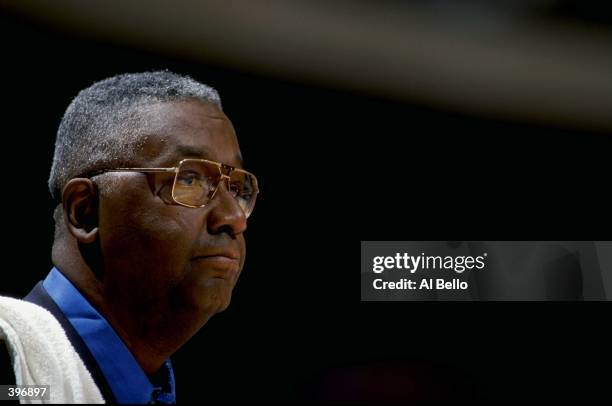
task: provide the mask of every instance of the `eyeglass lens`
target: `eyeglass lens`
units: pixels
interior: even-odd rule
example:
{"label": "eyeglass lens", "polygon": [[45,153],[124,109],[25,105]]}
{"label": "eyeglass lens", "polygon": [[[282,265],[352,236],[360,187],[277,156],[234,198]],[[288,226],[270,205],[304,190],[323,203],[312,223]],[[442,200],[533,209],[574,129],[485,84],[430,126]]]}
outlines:
{"label": "eyeglass lens", "polygon": [[[212,197],[221,179],[221,172],[219,166],[213,163],[195,160],[187,160],[182,162],[177,173],[173,190],[173,197],[177,202],[191,206],[201,206],[207,204]],[[257,193],[257,185],[254,176],[246,172],[239,170],[233,170],[230,175],[228,189],[248,218],[254,206]]]}

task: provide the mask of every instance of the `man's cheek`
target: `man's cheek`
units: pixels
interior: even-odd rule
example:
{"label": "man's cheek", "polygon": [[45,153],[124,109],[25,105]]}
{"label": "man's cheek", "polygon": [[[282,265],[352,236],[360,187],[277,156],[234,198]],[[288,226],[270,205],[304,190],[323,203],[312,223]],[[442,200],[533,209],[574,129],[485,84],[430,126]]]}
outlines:
{"label": "man's cheek", "polygon": [[190,249],[194,238],[193,225],[189,227],[187,222],[182,216],[174,214],[169,214],[165,210],[157,212],[149,211],[138,219],[138,230],[139,237],[144,239],[152,252],[160,256],[177,257],[185,256]]}
{"label": "man's cheek", "polygon": [[245,264],[246,260],[247,249],[246,248],[246,240],[244,236],[244,234],[240,234],[236,237],[238,241],[241,258],[240,259],[240,269],[242,270]]}
{"label": "man's cheek", "polygon": [[177,205],[170,205],[166,207],[165,218],[168,223],[166,226],[178,232],[196,235],[200,233],[202,228],[205,227],[205,223],[206,209],[198,208],[200,209],[188,208]]}

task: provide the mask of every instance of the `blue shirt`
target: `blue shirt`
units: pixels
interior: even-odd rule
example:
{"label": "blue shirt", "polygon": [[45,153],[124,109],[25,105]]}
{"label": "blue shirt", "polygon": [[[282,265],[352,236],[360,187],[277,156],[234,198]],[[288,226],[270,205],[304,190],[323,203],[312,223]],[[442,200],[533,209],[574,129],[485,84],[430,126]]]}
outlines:
{"label": "blue shirt", "polygon": [[54,267],[43,282],[44,288],[55,302],[83,340],[97,362],[111,389],[118,403],[147,403],[151,402],[166,403],[175,403],[175,386],[173,370],[169,358],[161,368],[166,368],[168,380],[163,386],[170,389],[165,392],[162,387],[155,387],[151,382],[129,350],[107,321],[85,298],[77,289],[58,269]]}

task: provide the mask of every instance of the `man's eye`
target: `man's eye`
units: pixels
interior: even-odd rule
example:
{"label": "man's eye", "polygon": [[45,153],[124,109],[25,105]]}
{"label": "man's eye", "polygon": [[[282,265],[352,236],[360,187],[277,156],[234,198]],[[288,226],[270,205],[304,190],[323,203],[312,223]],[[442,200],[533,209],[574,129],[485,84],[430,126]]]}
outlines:
{"label": "man's eye", "polygon": [[234,195],[238,195],[241,191],[242,189],[240,185],[235,183],[231,183],[230,186],[230,192]]}
{"label": "man's eye", "polygon": [[252,194],[252,189],[246,185],[237,183],[234,183],[230,185],[230,192],[231,192],[233,196],[242,198],[247,200],[251,198]]}
{"label": "man's eye", "polygon": [[240,183],[231,183],[230,186],[230,191],[232,195],[236,197],[247,198],[250,196],[251,192],[249,188],[244,185]]}
{"label": "man's eye", "polygon": [[201,176],[198,173],[194,172],[187,172],[183,173],[182,171],[177,178],[177,182],[181,185],[186,186],[193,186],[199,182]]}

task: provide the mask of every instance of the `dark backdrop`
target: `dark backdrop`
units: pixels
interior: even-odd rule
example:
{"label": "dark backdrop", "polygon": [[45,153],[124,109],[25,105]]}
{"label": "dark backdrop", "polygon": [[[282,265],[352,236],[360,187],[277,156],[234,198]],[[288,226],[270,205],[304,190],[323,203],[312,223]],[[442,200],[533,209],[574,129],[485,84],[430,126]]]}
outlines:
{"label": "dark backdrop", "polygon": [[448,396],[491,399],[610,399],[610,308],[609,303],[361,303],[359,293],[359,249],[361,240],[611,240],[612,138],[607,134],[500,121],[430,109],[424,106],[261,76],[255,74],[97,42],[55,32],[9,15],[0,19],[4,169],[4,220],[2,293],[20,297],[49,271],[53,224],[46,183],[52,157],[55,132],[65,108],[78,91],[97,80],[119,73],[167,68],[191,76],[220,90],[225,110],[236,127],[248,168],[259,176],[262,192],[247,232],[248,254],[246,266],[229,310],[215,318],[174,357],[179,400],[312,400],[334,398],[328,387],[368,381],[373,393],[398,378],[403,386],[414,382],[413,396]]}

